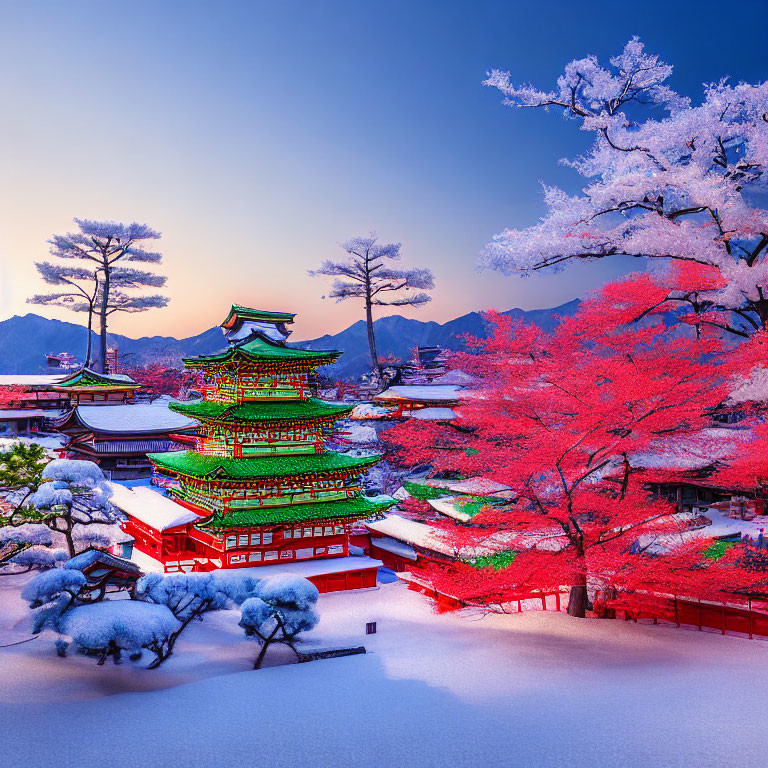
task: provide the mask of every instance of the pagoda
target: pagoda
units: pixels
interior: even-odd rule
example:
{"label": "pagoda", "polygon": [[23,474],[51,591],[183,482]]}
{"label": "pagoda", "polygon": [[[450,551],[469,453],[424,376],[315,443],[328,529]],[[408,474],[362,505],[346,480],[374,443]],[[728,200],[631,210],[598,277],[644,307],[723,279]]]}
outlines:
{"label": "pagoda", "polygon": [[199,422],[193,450],[148,454],[155,470],[163,476],[172,500],[190,513],[173,519],[184,521],[161,530],[150,519],[134,520],[129,509],[125,508],[138,549],[163,563],[166,571],[264,566],[335,558],[358,561],[366,558],[349,557],[349,535],[351,523],[372,517],[395,502],[388,497],[371,501],[363,495],[359,475],[379,461],[380,455],[354,456],[326,450],[326,441],[332,436],[335,420],[348,414],[354,405],[328,402],[312,397],[309,378],[317,367],[336,361],[339,351],[314,351],[285,346],[294,315],[233,306],[222,326],[230,346],[221,353],[183,360],[188,368],[202,371],[203,400],[171,403],[172,409]]}

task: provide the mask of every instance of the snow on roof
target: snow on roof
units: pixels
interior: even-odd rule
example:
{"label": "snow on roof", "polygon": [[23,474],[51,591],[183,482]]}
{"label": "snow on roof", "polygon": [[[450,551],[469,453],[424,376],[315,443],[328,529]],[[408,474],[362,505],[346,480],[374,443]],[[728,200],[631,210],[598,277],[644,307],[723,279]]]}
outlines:
{"label": "snow on roof", "polygon": [[66,562],[63,567],[66,569],[77,570],[82,570],[97,562],[101,563],[108,567],[120,568],[125,570],[132,571],[140,576],[140,568],[134,563],[128,560],[106,552],[95,549],[89,549],[73,557]]}
{"label": "snow on roof", "polygon": [[456,385],[431,385],[403,385],[391,387],[372,399],[385,402],[389,401],[406,400],[417,402],[436,402],[457,401],[462,387]]}
{"label": "snow on roof", "polygon": [[462,522],[466,522],[470,521],[472,516],[460,511],[456,506],[456,501],[457,497],[451,496],[445,496],[437,499],[428,499],[427,501],[430,506],[437,511],[442,514]]}
{"label": "snow on roof", "polygon": [[384,406],[367,403],[360,403],[354,407],[350,415],[350,419],[379,419],[384,418],[394,412],[393,408],[389,406]]}
{"label": "snow on roof", "polygon": [[413,561],[417,560],[417,555],[412,547],[396,539],[388,537],[372,538],[372,546]]}
{"label": "snow on roof", "polygon": [[650,469],[696,470],[706,467],[721,459],[728,458],[742,444],[747,442],[751,437],[750,430],[721,427],[706,428],[693,435],[665,440],[660,440],[651,450],[633,455],[631,459],[634,466]]}
{"label": "snow on roof", "polygon": [[433,379],[432,383],[440,385],[449,385],[468,386],[476,381],[475,377],[461,370],[457,369],[448,371],[437,378]]}
{"label": "snow on roof", "polygon": [[727,402],[731,404],[738,404],[748,402],[764,402],[768,401],[768,370],[764,367],[756,367],[751,371],[749,375],[739,378],[737,384],[728,397]]}
{"label": "snow on roof", "polygon": [[0,376],[0,387],[7,386],[52,386],[62,382],[71,377],[70,375],[48,375],[4,374]]}
{"label": "snow on roof", "polygon": [[[442,481],[440,485],[435,487],[445,488],[454,493],[485,496],[494,495],[502,497],[508,497],[513,495],[511,487],[487,478],[478,477],[474,477],[466,480],[458,481]],[[432,486],[435,481],[431,480],[427,484]]]}
{"label": "snow on roof", "polygon": [[109,483],[113,493],[110,499],[112,504],[128,516],[133,517],[158,531],[163,531],[198,520],[200,516],[149,488],[142,486],[131,489],[117,483]]}
{"label": "snow on roof", "polygon": [[709,507],[701,510],[703,515],[711,520],[712,524],[689,532],[689,535],[696,537],[721,537],[737,535],[754,539],[768,531],[768,522],[764,516],[760,515],[751,520],[745,520],[729,517],[723,510],[716,507]]}
{"label": "snow on roof", "polygon": [[379,521],[366,522],[365,526],[370,530],[386,537],[393,538],[411,545],[418,546],[445,554],[454,555],[456,549],[444,541],[440,532],[432,526],[414,521],[392,514]]}
{"label": "snow on roof", "polygon": [[78,406],[76,410],[77,418],[86,426],[100,432],[163,432],[184,429],[195,426],[197,422],[169,409],[167,400],[157,400],[151,403],[86,406]]}
{"label": "snow on roof", "polygon": [[354,423],[340,425],[339,436],[352,443],[369,444],[378,442],[378,436],[376,431],[373,427]]}
{"label": "snow on roof", "polygon": [[432,421],[451,421],[456,418],[457,414],[450,408],[444,407],[428,407],[413,412],[411,417],[419,420]]}
{"label": "snow on roof", "polygon": [[21,419],[35,417],[42,417],[45,415],[42,409],[0,409],[0,421],[11,419]]}

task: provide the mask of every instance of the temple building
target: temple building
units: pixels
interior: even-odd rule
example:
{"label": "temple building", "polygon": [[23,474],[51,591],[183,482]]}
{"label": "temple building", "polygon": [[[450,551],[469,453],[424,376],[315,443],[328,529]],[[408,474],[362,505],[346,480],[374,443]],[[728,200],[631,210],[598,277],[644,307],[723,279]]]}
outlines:
{"label": "temple building", "polygon": [[141,387],[130,376],[101,374],[82,367],[76,371],[55,374],[15,375],[0,375],[0,433],[13,434],[24,432],[37,432],[44,429],[47,421],[61,416],[66,410],[82,404],[95,405],[110,405],[134,402],[135,392]]}
{"label": "temple building", "polygon": [[327,402],[313,397],[309,379],[317,367],[336,361],[339,351],[313,351],[285,346],[293,314],[264,312],[234,305],[222,326],[230,346],[224,352],[184,360],[186,367],[203,371],[205,383],[202,401],[170,403],[173,411],[199,422],[193,449],[148,455],[158,474],[171,481],[167,489],[178,510],[193,514],[171,515],[167,509],[156,519],[125,502],[121,507],[128,518],[126,528],[136,539],[136,549],[160,564],[165,571],[297,565],[314,565],[293,570],[314,580],[322,591],[375,585],[378,562],[364,557],[350,557],[349,528],[356,521],[373,517],[395,502],[390,497],[370,499],[363,495],[359,475],[381,460],[379,455],[355,456],[327,450],[326,443],[333,435],[335,420],[349,413],[353,404]]}
{"label": "temple building", "polygon": [[77,405],[56,423],[56,428],[68,438],[65,447],[66,454],[69,458],[92,460],[99,464],[107,477],[114,480],[132,480],[152,476],[152,466],[147,456],[150,452],[165,451],[180,447],[189,440],[197,425],[195,420],[170,410],[168,398],[159,398],[151,403],[98,405]]}

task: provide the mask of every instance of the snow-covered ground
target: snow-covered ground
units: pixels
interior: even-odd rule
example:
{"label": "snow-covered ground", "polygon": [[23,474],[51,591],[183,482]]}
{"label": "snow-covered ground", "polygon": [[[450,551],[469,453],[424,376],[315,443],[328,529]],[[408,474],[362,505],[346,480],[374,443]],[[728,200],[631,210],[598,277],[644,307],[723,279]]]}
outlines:
{"label": "snow-covered ground", "polygon": [[[397,583],[366,592],[323,595],[320,600],[321,623],[315,633],[315,645],[366,644],[368,655],[250,670],[257,647],[242,637],[235,611],[209,616],[180,639],[175,657],[157,671],[109,664],[101,668],[85,657],[56,658],[49,635],[0,650],[0,764],[4,768],[105,765],[113,768],[283,766],[319,767],[458,766],[549,768],[723,767],[762,768],[768,764],[761,713],[768,682],[768,642],[612,620],[575,620],[563,614],[533,612],[511,616],[436,615],[424,599]],[[0,645],[28,637],[28,612],[16,599],[21,577],[3,577]],[[367,621],[379,622],[376,635],[363,634]]]}

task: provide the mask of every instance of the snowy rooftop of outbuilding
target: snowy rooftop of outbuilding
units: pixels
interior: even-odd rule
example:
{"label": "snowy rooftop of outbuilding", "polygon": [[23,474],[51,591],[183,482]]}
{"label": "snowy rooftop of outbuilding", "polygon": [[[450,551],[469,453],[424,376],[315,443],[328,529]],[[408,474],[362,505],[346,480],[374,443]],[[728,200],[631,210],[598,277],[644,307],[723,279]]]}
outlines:
{"label": "snowy rooftop of outbuilding", "polygon": [[46,416],[42,409],[0,409],[0,421],[10,419],[21,419]]}
{"label": "snowy rooftop of outbuilding", "polygon": [[404,558],[414,561],[417,559],[417,555],[413,548],[407,544],[394,538],[386,537],[376,537],[372,539],[372,545],[378,548]]}
{"label": "snowy rooftop of outbuilding", "polygon": [[476,378],[462,370],[457,369],[448,371],[437,378],[433,379],[432,384],[441,385],[449,385],[468,386],[475,382]]}
{"label": "snowy rooftop of outbuilding", "polygon": [[659,440],[652,450],[631,456],[632,465],[648,469],[662,469],[686,471],[701,469],[730,456],[740,446],[748,442],[752,436],[750,430],[721,427],[715,427],[702,430],[694,435],[666,440]]}
{"label": "snowy rooftop of outbuilding", "polygon": [[386,406],[369,403],[361,403],[354,406],[349,418],[362,420],[369,419],[381,419],[387,417],[396,410],[390,406]]}
{"label": "snowy rooftop of outbuilding", "polygon": [[59,374],[55,375],[43,374],[35,374],[31,375],[25,374],[4,374],[0,376],[0,387],[7,386],[52,386],[61,383],[70,377]]}
{"label": "snowy rooftop of outbuilding", "polygon": [[727,400],[728,404],[738,404],[750,402],[762,403],[768,401],[768,370],[764,367],[757,367],[752,370],[748,376],[744,376],[739,379]]}
{"label": "snowy rooftop of outbuilding", "polygon": [[451,421],[456,418],[457,414],[451,408],[445,407],[427,407],[413,412],[411,417],[418,420],[431,421]]}
{"label": "snowy rooftop of outbuilding", "polygon": [[[501,498],[505,498],[513,496],[511,487],[487,478],[478,477],[474,477],[460,481],[442,481],[439,486],[435,485],[437,487],[444,488],[454,493],[484,496],[497,496]],[[430,480],[426,483],[431,486],[436,481]]]}
{"label": "snowy rooftop of outbuilding", "polygon": [[167,400],[157,400],[151,403],[87,406],[78,406],[76,410],[77,417],[83,425],[100,432],[122,432],[137,433],[164,432],[189,428],[195,426],[197,422],[169,409]]}
{"label": "snowy rooftop of outbuilding", "polygon": [[394,514],[390,514],[381,520],[364,523],[368,529],[383,536],[396,539],[407,544],[418,546],[445,554],[454,555],[456,550],[444,541],[440,533],[432,526],[407,519]]}
{"label": "snowy rooftop of outbuilding", "polygon": [[117,483],[110,483],[113,494],[110,500],[112,504],[128,516],[133,517],[157,531],[162,531],[196,521],[201,518],[197,514],[148,487],[140,486],[130,489]]}
{"label": "snowy rooftop of outbuilding", "polygon": [[[241,568],[236,569],[238,575],[246,575],[264,578],[282,575],[290,575],[306,578],[323,575],[379,568],[384,564],[380,561],[366,556],[349,556],[345,557],[335,557],[292,562]],[[134,548],[132,558],[145,572],[164,572],[163,564]]]}
{"label": "snowy rooftop of outbuilding", "polygon": [[380,402],[396,401],[431,402],[448,402],[457,401],[462,387],[457,385],[433,385],[402,385],[392,387],[377,395],[373,399]]}

